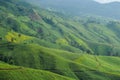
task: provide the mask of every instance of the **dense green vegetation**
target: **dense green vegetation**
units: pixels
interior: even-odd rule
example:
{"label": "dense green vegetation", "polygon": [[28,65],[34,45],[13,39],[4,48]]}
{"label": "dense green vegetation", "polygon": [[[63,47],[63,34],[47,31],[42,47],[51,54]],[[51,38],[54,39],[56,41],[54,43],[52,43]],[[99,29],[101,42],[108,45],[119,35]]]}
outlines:
{"label": "dense green vegetation", "polygon": [[70,78],[58,75],[47,71],[39,70],[25,68],[21,67],[13,66],[6,64],[2,62],[0,62],[0,80],[48,80],[46,79],[53,80],[76,80],[71,78]]}
{"label": "dense green vegetation", "polygon": [[[72,53],[70,52],[53,49],[42,47],[41,47],[38,45],[31,44],[29,45],[13,44],[9,44],[14,46],[14,49],[9,48],[7,45],[4,45],[1,49],[0,51],[1,61],[3,61],[12,65],[16,65],[20,66],[33,68],[39,70],[37,69],[53,72],[57,74],[59,74],[67,77],[76,79],[77,80],[81,79],[90,80],[111,80],[119,80],[120,76],[119,74],[120,74],[119,68],[120,64],[119,65],[120,60],[119,57],[113,57],[105,56],[107,57],[101,56],[96,56],[85,54]],[[47,77],[45,76],[43,75],[43,77]],[[37,74],[36,72],[35,74]],[[21,50],[23,51],[20,51]]]}
{"label": "dense green vegetation", "polygon": [[[82,19],[78,17],[73,19],[69,18],[66,16],[59,13],[48,11],[47,11],[43,9],[38,9],[26,3],[20,2],[19,1],[19,5],[17,2],[6,2],[2,0],[1,0],[1,4],[0,9],[1,7],[1,11],[0,15],[2,15],[0,19],[1,19],[0,28],[2,34],[0,34],[0,35],[3,39],[6,38],[6,37],[3,36],[7,36],[7,39],[9,41],[16,42],[16,38],[20,40],[23,38],[19,39],[21,36],[23,34],[31,37],[30,39],[26,39],[24,38],[23,41],[29,43],[36,43],[46,47],[61,49],[64,50],[62,49],[72,52],[81,52],[92,53],[101,55],[115,55],[119,56],[119,43],[120,39],[119,32],[119,27],[120,23],[118,21],[106,20],[97,18],[87,17]],[[100,49],[99,46],[103,46],[101,47],[105,49]],[[15,32],[17,32],[16,34],[12,34]],[[93,48],[96,47],[97,49]],[[98,47],[95,46],[97,45]],[[109,53],[111,52],[112,54]]]}
{"label": "dense green vegetation", "polygon": [[0,0],[0,80],[56,80],[119,80],[120,78],[120,57],[119,59],[120,54],[119,41],[120,41],[119,30],[120,29],[119,25],[120,25],[119,21],[115,21],[107,19],[103,19],[96,17],[88,17],[80,18],[78,17],[72,18],[57,12],[49,11],[31,5],[25,2],[23,2],[15,0]]}

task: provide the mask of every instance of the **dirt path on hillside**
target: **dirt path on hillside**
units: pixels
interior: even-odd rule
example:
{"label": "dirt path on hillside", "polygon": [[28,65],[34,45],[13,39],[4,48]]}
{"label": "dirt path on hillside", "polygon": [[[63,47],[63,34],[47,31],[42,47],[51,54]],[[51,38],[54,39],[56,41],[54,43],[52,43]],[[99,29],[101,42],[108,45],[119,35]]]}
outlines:
{"label": "dirt path on hillside", "polygon": [[22,70],[24,68],[20,67],[18,68],[0,68],[0,70]]}

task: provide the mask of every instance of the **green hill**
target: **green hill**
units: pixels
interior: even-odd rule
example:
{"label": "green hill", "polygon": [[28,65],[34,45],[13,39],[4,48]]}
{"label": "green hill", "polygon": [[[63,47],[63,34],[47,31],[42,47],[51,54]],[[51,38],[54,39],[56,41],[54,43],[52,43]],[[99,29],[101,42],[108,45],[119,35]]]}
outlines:
{"label": "green hill", "polygon": [[[0,51],[1,55],[1,60],[5,62],[10,64],[15,65],[37,69],[53,72],[57,74],[59,74],[68,77],[73,78],[77,80],[81,79],[90,80],[88,79],[94,80],[98,79],[99,80],[110,80],[108,79],[114,80],[118,80],[120,77],[120,73],[119,69],[120,65],[119,64],[120,60],[119,57],[113,57],[105,56],[107,57],[101,56],[97,56],[85,54],[72,53],[70,52],[53,49],[42,47],[38,45],[32,44],[27,45],[23,44],[9,44],[9,48],[8,45],[4,45],[1,49]],[[10,46],[15,46],[11,48]],[[23,51],[20,51],[21,50]],[[109,61],[110,60],[112,61]]]}
{"label": "green hill", "polygon": [[120,25],[119,21],[116,21],[107,19],[103,19],[96,17],[86,17],[82,18],[76,17],[69,17],[60,13],[55,12],[46,10],[44,9],[33,6],[25,2],[14,0],[0,0],[0,41],[0,80],[48,80],[46,79],[55,80],[119,80],[120,78],[120,68],[119,70],[120,64],[120,57],[119,59],[120,54],[119,41],[120,41],[119,30],[120,29],[119,25]]}
{"label": "green hill", "polygon": [[[17,41],[21,36],[21,34],[23,34],[34,38],[27,39],[27,41],[24,37],[23,41],[26,41],[26,43],[36,43],[46,47],[55,48],[65,50],[72,52],[81,52],[92,53],[102,55],[115,55],[119,56],[120,55],[119,50],[119,43],[120,39],[119,32],[119,25],[120,25],[119,21],[115,21],[107,19],[103,19],[91,17],[87,17],[82,19],[78,17],[76,18],[70,18],[67,16],[63,15],[59,13],[54,12],[45,10],[40,8],[39,9],[24,2],[16,2],[14,1],[8,2],[1,0],[1,4],[0,9],[1,7],[1,11],[0,16],[1,14],[0,20],[1,18],[0,29],[1,33],[0,36],[4,39],[11,42],[16,42],[15,38],[16,39],[17,37]],[[104,49],[99,50],[99,45],[101,48],[101,45]],[[14,32],[16,32],[19,34],[14,34]],[[93,47],[96,47],[96,50],[94,50],[95,48]]]}
{"label": "green hill", "polygon": [[47,71],[39,70],[32,69],[20,67],[14,66],[9,65],[2,62],[0,62],[0,80],[48,80],[46,79],[53,80],[74,80],[76,79],[69,78],[55,74]]}

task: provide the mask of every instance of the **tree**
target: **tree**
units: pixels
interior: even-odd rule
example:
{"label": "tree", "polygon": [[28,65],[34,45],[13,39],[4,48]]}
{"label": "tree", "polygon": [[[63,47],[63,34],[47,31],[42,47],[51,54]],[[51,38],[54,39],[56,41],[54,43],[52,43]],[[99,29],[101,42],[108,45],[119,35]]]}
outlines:
{"label": "tree", "polygon": [[2,37],[0,37],[0,40],[2,40]]}

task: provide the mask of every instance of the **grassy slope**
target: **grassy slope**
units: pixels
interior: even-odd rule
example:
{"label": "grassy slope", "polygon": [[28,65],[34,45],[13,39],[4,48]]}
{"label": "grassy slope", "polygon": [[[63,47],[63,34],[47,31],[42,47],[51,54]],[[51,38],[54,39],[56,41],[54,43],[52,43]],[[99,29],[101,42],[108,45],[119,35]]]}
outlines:
{"label": "grassy slope", "polygon": [[[2,37],[4,38],[3,34],[8,34],[4,32],[9,32],[13,31],[29,36],[35,37],[34,39],[26,41],[26,42],[33,43],[33,42],[41,45],[47,47],[60,49],[65,50],[72,52],[80,52],[93,53],[103,55],[114,55],[118,56],[120,55],[119,51],[120,53],[119,45],[118,45],[120,40],[119,33],[119,27],[120,23],[116,21],[107,21],[100,19],[100,20],[96,18],[91,18],[79,19],[79,17],[77,21],[77,18],[73,19],[69,18],[62,14],[49,11],[43,9],[39,9],[28,4],[24,2],[25,3],[19,2],[19,3],[1,0],[1,4],[0,9],[1,9],[0,18],[1,19],[0,28],[1,32],[0,37]],[[97,46],[101,46],[105,49],[100,49],[100,47],[96,47],[97,44]],[[3,32],[2,28],[5,28],[5,31]],[[111,49],[108,47],[111,47],[112,45],[112,49]],[[105,46],[108,45],[109,45],[110,43],[110,46]],[[17,37],[18,39],[20,38],[18,37]],[[110,49],[109,51],[108,48]],[[111,52],[112,54],[109,53]],[[39,40],[40,38],[40,42]]]}
{"label": "grassy slope", "polygon": [[49,80],[47,79],[52,80],[76,80],[71,78],[66,77],[56,74],[54,74],[54,73],[42,70],[38,70],[26,68],[14,66],[12,66],[2,62],[0,62],[0,80]]}
{"label": "grassy slope", "polygon": [[[19,4],[12,2],[6,2],[5,0],[1,0],[0,3],[0,8],[2,11],[0,14],[1,23],[0,24],[0,38],[2,38],[2,40],[0,40],[0,60],[10,64],[18,65],[19,66],[28,67],[36,69],[40,69],[53,72],[57,74],[58,74],[79,80],[119,80],[120,78],[119,66],[120,59],[116,57],[92,56],[94,55],[80,54],[83,53],[92,53],[106,55],[114,55],[119,56],[119,37],[118,35],[119,31],[115,31],[119,29],[119,23],[112,21],[115,23],[106,23],[104,24],[89,20],[75,21],[68,18],[67,17],[60,14],[40,9],[34,8],[32,6],[25,3],[19,3]],[[3,78],[8,78],[12,76],[11,80],[18,78],[22,80],[20,76],[14,77],[15,73],[22,76],[26,75],[30,75],[32,79],[36,78],[33,74],[32,78],[32,70],[30,69],[24,70],[26,74],[21,74],[18,69],[18,73],[10,70],[8,74],[8,71],[3,70],[0,75],[5,75],[0,77]],[[47,80],[44,78],[55,79],[52,77],[48,77],[54,75],[53,73],[52,75],[49,72],[47,77],[47,75],[37,76],[44,79],[42,80]],[[35,75],[38,75],[39,71],[34,70],[33,69],[33,73],[35,71]],[[111,24],[115,26],[112,29],[110,25]],[[27,80],[30,78],[26,77],[24,78]],[[43,73],[41,74],[46,74],[47,72]],[[4,66],[3,63],[0,65]],[[57,78],[59,77],[56,78],[57,80],[61,77]],[[40,71],[40,75],[41,73],[43,71]],[[67,51],[62,51],[65,50]],[[113,61],[108,61],[111,60]]]}
{"label": "grassy slope", "polygon": [[[30,67],[36,69],[40,69],[49,71],[53,72],[57,74],[61,74],[61,75],[76,79],[76,80],[81,79],[90,80],[88,79],[94,80],[98,79],[99,80],[109,80],[111,77],[111,80],[117,80],[120,78],[120,74],[119,67],[120,67],[119,63],[120,59],[116,57],[112,57],[96,56],[85,54],[70,53],[70,52],[53,49],[43,47],[38,45],[32,44],[27,45],[25,44],[8,44],[10,45],[14,45],[14,49],[12,49],[12,50],[8,48],[8,45],[4,45],[1,49],[0,52],[2,57],[1,60],[11,64],[27,67]],[[108,59],[110,59],[115,62],[108,61]],[[23,51],[20,51],[21,50]]]}

